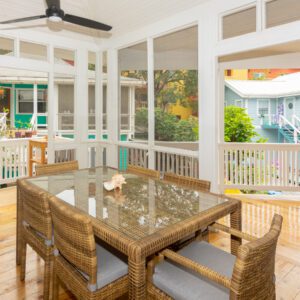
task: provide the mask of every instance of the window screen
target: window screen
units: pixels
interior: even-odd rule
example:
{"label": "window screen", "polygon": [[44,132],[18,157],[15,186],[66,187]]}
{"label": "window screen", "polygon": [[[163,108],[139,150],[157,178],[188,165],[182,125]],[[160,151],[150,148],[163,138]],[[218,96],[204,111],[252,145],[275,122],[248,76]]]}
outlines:
{"label": "window screen", "polygon": [[222,19],[222,25],[223,31],[222,35],[223,39],[225,39],[233,37],[238,36],[256,31],[256,7],[252,7],[224,16]]}
{"label": "window screen", "polygon": [[276,26],[299,20],[300,20],[300,1],[298,0],[273,0],[266,3],[266,26],[267,28]]}

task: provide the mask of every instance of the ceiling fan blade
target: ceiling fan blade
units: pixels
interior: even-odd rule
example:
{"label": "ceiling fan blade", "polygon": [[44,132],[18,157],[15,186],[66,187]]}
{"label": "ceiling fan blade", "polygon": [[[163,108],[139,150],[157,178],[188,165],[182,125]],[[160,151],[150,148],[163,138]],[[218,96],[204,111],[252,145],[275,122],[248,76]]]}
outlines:
{"label": "ceiling fan blade", "polygon": [[60,0],[46,0],[46,2],[49,9],[51,6],[55,6],[57,9],[60,9]]}
{"label": "ceiling fan blade", "polygon": [[63,19],[64,21],[75,24],[91,28],[105,31],[109,31],[113,28],[111,26],[92,20],[76,16],[68,14],[66,14]]}
{"label": "ceiling fan blade", "polygon": [[22,18],[11,20],[0,22],[0,24],[7,24],[14,23],[23,22],[27,21],[40,19],[47,18],[47,16],[45,15],[38,15],[40,16],[35,16]]}

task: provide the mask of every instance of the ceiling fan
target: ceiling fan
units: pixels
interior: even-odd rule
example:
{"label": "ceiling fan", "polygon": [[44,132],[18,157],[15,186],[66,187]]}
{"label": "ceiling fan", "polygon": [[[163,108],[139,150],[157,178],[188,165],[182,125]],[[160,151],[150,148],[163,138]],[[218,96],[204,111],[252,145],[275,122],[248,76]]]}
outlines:
{"label": "ceiling fan", "polygon": [[87,27],[99,30],[108,31],[112,29],[112,27],[108,25],[89,19],[84,18],[77,16],[66,14],[64,12],[60,7],[60,0],[46,0],[47,5],[48,7],[44,15],[41,15],[11,20],[0,22],[0,24],[7,24],[27,21],[39,19],[48,18],[49,21],[57,23],[62,21],[71,23],[86,27]]}

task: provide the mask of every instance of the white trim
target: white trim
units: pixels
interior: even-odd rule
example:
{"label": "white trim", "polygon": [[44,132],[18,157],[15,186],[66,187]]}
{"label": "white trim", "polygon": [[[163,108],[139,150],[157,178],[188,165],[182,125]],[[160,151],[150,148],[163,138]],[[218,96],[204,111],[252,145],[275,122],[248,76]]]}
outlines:
{"label": "white trim", "polygon": [[33,86],[33,117],[35,121],[33,125],[34,127],[35,130],[37,127],[38,119],[37,121],[38,107],[38,87],[36,83]]}
{"label": "white trim", "polygon": [[[103,139],[103,100],[104,102],[103,95],[103,52],[96,52],[95,75],[96,76],[95,81],[95,119],[96,137],[96,141],[99,141]],[[99,163],[103,163],[101,160],[97,162]]]}
{"label": "white trim", "polygon": [[153,149],[155,145],[155,105],[154,82],[154,43],[153,38],[148,38],[147,41],[147,52],[148,60],[147,58],[148,73],[147,71],[148,77],[148,144],[149,148],[148,153],[148,165],[150,169],[155,169],[155,154],[153,150]]}

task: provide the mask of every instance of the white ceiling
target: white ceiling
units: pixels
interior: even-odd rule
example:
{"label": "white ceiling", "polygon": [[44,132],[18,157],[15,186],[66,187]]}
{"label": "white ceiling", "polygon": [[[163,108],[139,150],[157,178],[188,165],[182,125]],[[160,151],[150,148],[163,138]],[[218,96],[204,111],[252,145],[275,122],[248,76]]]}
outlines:
{"label": "white ceiling", "polygon": [[[67,13],[93,19],[97,21],[111,25],[113,29],[109,34],[71,24],[49,24],[50,22],[44,19],[14,24],[15,25],[1,25],[0,29],[19,28],[50,32],[70,37],[79,37],[78,34],[83,34],[82,38],[88,39],[98,37],[108,38],[111,36],[121,35],[158,21],[185,10],[190,9],[208,0],[112,0],[61,0],[61,8]],[[0,20],[6,20],[44,14],[46,7],[44,0],[0,0]]]}

